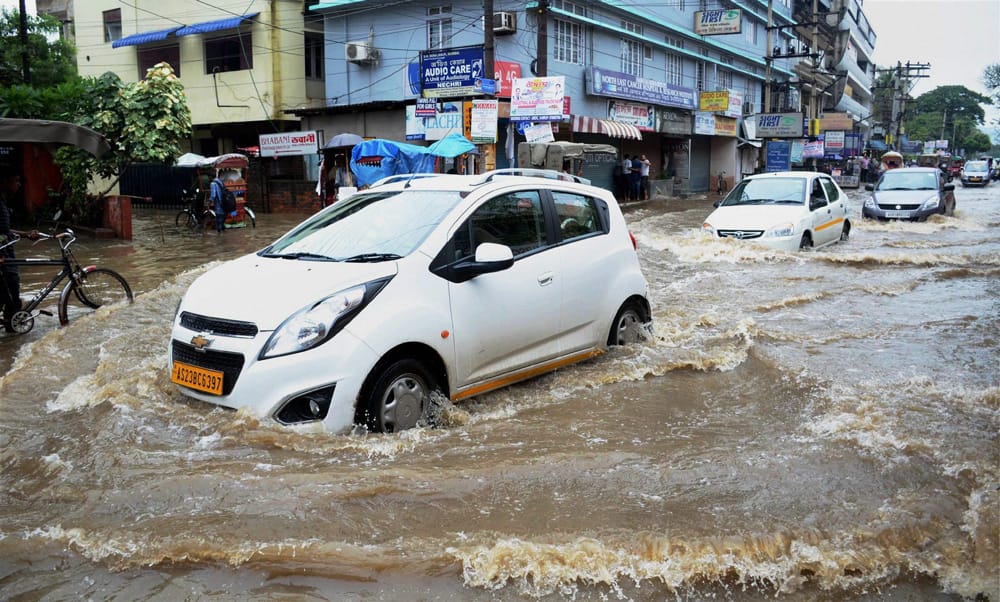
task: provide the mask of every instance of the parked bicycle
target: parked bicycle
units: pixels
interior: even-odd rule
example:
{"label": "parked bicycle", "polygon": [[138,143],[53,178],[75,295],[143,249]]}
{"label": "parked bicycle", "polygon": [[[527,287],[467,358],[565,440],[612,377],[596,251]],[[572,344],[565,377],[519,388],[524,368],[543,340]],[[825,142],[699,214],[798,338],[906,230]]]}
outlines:
{"label": "parked bicycle", "polygon": [[[60,258],[19,258],[7,261],[19,266],[33,267],[44,266],[56,266],[60,268],[47,285],[35,294],[11,319],[10,328],[15,334],[24,334],[33,329],[35,318],[41,315],[52,316],[51,312],[40,308],[41,303],[65,280],[69,279],[60,295],[57,306],[60,325],[68,324],[70,314],[77,311],[70,305],[78,303],[87,308],[94,309],[116,303],[133,301],[133,293],[125,278],[113,270],[94,266],[81,266],[69,248],[77,238],[71,228],[57,234],[38,233],[39,240],[58,240],[61,253]],[[17,243],[21,237],[15,237],[0,248]]]}
{"label": "parked bicycle", "polygon": [[178,212],[175,218],[175,225],[180,226],[186,226],[192,229],[214,226],[214,218],[215,214],[209,209],[203,209],[200,201],[200,190],[196,189],[190,194],[185,189],[182,194],[182,200],[185,201],[185,207]]}

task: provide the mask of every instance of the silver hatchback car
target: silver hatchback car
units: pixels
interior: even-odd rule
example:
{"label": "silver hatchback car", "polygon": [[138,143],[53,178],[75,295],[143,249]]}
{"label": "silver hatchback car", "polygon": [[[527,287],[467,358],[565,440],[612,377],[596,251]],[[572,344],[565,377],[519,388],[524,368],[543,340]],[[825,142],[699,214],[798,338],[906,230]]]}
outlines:
{"label": "silver hatchback car", "polygon": [[954,193],[955,185],[947,182],[944,174],[939,169],[924,167],[893,169],[885,172],[875,185],[867,185],[865,190],[872,191],[871,196],[865,200],[862,211],[862,217],[883,220],[897,219],[915,221],[922,221],[935,214],[954,215],[956,203]]}

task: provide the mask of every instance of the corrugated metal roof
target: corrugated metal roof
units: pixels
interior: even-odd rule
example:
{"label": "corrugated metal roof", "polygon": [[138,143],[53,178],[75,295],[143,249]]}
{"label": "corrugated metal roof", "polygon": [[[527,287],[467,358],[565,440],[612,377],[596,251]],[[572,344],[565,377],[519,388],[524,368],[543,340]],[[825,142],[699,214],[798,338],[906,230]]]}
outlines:
{"label": "corrugated metal roof", "polygon": [[359,3],[363,0],[325,0],[327,1],[322,1],[309,7],[312,10],[318,10],[336,8]]}
{"label": "corrugated metal roof", "polygon": [[148,32],[138,33],[125,37],[119,39],[112,42],[112,47],[117,48],[127,46],[143,44],[162,41],[171,34],[182,28],[179,25],[162,30]]}
{"label": "corrugated metal roof", "polygon": [[239,27],[243,22],[255,18],[260,12],[250,14],[209,21],[183,27],[178,30],[175,35],[179,36],[208,33],[228,29]]}

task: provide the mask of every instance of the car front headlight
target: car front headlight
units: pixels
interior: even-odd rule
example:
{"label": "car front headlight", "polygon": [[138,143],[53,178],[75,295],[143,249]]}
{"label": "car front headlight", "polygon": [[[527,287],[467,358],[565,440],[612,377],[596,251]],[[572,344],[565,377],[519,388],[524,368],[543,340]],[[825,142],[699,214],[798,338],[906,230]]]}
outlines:
{"label": "car front headlight", "polygon": [[868,198],[867,198],[864,203],[864,207],[870,209],[877,209],[877,203],[874,197],[873,196]]}
{"label": "car front headlight", "polygon": [[766,237],[788,237],[793,235],[795,231],[794,223],[788,223],[782,223],[773,226],[766,231],[764,235]]}
{"label": "car front headlight", "polygon": [[327,297],[298,311],[283,322],[272,334],[260,353],[259,358],[266,359],[301,352],[315,347],[328,340],[339,331],[382,289],[389,279],[387,278],[352,287]]}
{"label": "car front headlight", "polygon": [[708,234],[712,236],[716,236],[716,231],[710,223],[706,222],[702,226],[702,232]]}
{"label": "car front headlight", "polygon": [[921,209],[924,210],[936,209],[939,205],[939,197],[935,196],[928,199],[922,204]]}

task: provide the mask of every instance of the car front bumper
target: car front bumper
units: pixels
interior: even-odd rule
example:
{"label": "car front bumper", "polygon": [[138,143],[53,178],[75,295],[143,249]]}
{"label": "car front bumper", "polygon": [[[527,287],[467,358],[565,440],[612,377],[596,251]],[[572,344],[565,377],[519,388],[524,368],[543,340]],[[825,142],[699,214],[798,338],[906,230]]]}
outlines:
{"label": "car front bumper", "polygon": [[912,209],[900,208],[900,209],[876,206],[872,207],[865,205],[862,209],[862,218],[873,219],[884,221],[889,220],[920,221],[926,219],[928,216],[940,213],[940,208],[925,209],[919,208]]}

